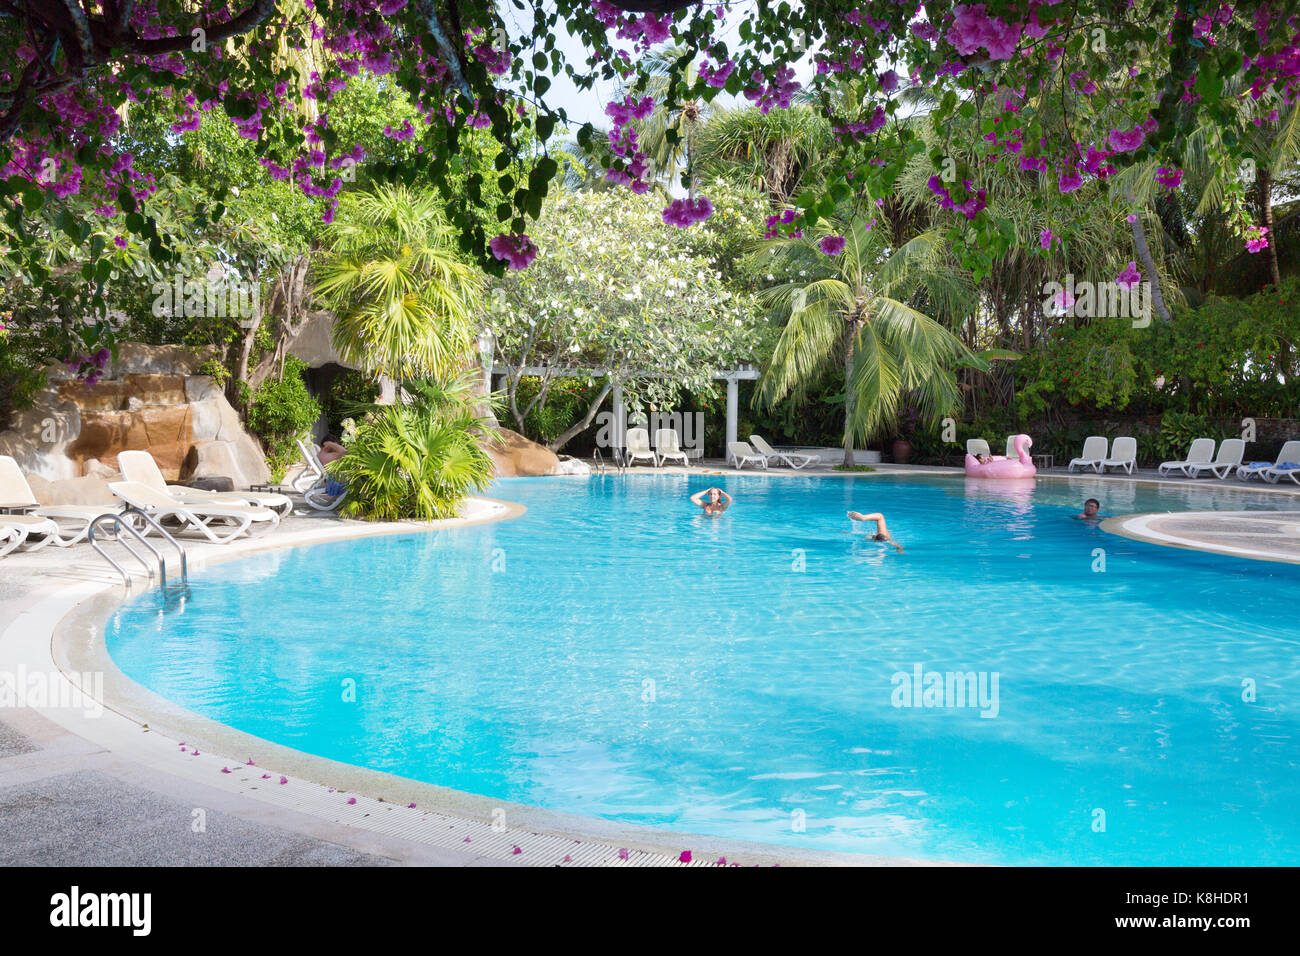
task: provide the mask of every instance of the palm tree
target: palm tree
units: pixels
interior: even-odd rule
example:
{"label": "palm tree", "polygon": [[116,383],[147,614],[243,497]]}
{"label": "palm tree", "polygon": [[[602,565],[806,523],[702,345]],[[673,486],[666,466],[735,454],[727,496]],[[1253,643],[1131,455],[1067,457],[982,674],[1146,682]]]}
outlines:
{"label": "palm tree", "polygon": [[342,358],[360,367],[401,380],[423,375],[450,376],[462,370],[472,347],[473,329],[469,307],[483,286],[477,272],[453,253],[453,231],[443,218],[437,194],[401,186],[377,186],[371,191],[345,194],[336,221],[328,230],[326,251],[314,262],[315,292],[336,315],[331,337]]}
{"label": "palm tree", "polygon": [[834,154],[835,146],[830,126],[825,116],[809,106],[797,105],[785,110],[774,110],[765,115],[758,108],[718,109],[699,135],[697,163],[705,177],[725,177],[746,183],[766,193],[774,204],[787,204],[801,186],[810,185],[822,178]]}
{"label": "palm tree", "polygon": [[[860,212],[845,222],[828,222],[818,236],[763,241],[755,255],[784,274],[798,278],[763,291],[763,299],[788,318],[755,395],[755,403],[769,407],[786,396],[801,397],[803,389],[833,362],[843,363],[845,388],[844,465],[852,465],[854,440],[866,441],[897,421],[903,392],[912,393],[922,415],[933,418],[960,408],[960,395],[952,368],[959,364],[983,364],[944,325],[915,307],[920,303],[939,316],[960,317],[973,308],[973,290],[966,276],[951,262],[946,241],[939,232],[925,231],[894,247],[886,228],[878,229]],[[833,257],[822,253],[817,240],[836,231],[846,240],[843,250]]]}

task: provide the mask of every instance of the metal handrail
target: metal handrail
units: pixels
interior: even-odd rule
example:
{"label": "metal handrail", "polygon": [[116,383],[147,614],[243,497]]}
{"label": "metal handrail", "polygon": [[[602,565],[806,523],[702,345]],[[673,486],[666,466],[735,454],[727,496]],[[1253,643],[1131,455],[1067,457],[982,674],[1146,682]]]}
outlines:
{"label": "metal handrail", "polygon": [[593,456],[593,460],[596,465],[596,470],[597,474],[606,474],[606,464],[600,449],[598,447],[594,449]]}
{"label": "metal handrail", "polygon": [[180,591],[188,591],[188,579],[186,555],[182,545],[152,517],[134,506],[129,506],[119,513],[107,513],[92,520],[88,532],[88,539],[94,550],[119,572],[128,591],[132,584],[129,573],[110,555],[105,551],[95,535],[98,526],[107,519],[118,528],[117,540],[144,568],[151,583],[153,579],[153,568],[121,533],[123,529],[149,550],[157,560],[160,587],[165,594],[167,590],[166,561],[162,553],[149,542],[134,525],[125,519],[129,515],[137,516],[175,548],[180,557],[181,577]]}

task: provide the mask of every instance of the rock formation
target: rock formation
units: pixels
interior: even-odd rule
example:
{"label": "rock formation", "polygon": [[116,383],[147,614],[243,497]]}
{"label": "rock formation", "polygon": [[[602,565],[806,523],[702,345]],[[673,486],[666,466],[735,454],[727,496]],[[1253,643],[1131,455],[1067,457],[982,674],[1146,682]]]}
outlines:
{"label": "rock formation", "polygon": [[[168,481],[210,476],[202,471],[216,463],[238,488],[269,481],[269,474],[260,445],[244,429],[238,415],[212,378],[195,374],[207,354],[176,346],[150,346],[139,343],[120,344],[117,357],[105,378],[92,387],[72,377],[59,365],[48,370],[48,387],[38,394],[34,406],[15,415],[10,429],[0,433],[0,454],[13,455],[24,472],[54,482],[91,477],[99,481],[117,474],[117,453],[138,448],[150,451]],[[228,445],[226,450],[192,452],[195,448],[216,443]]]}

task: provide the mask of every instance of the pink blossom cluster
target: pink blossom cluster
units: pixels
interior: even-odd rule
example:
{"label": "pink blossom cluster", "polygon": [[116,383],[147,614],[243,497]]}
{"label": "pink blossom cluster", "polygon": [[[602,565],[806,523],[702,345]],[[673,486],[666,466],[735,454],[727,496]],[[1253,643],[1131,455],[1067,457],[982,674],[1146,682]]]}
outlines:
{"label": "pink blossom cluster", "polygon": [[710,201],[704,197],[699,197],[695,199],[680,199],[674,200],[662,212],[662,218],[665,224],[672,225],[678,228],[686,228],[697,222],[706,220],[712,215],[713,209]]}
{"label": "pink blossom cluster", "polygon": [[716,67],[705,61],[699,68],[699,76],[710,86],[718,89],[725,87],[726,81],[734,71],[736,66],[734,61],[729,58]]}
{"label": "pink blossom cluster", "polygon": [[1268,232],[1268,228],[1263,226],[1253,226],[1247,232],[1247,236],[1246,247],[1249,253],[1258,253],[1269,246],[1269,241],[1266,237]]}
{"label": "pink blossom cluster", "polygon": [[835,257],[842,253],[846,245],[846,241],[843,236],[835,235],[828,235],[819,241],[818,246],[823,253],[829,257]]}
{"label": "pink blossom cluster", "polygon": [[79,378],[83,378],[87,385],[95,385],[103,377],[106,366],[111,356],[109,348],[101,348],[92,355],[81,354],[64,360],[64,365],[75,372]]}
{"label": "pink blossom cluster", "polygon": [[963,180],[963,188],[968,198],[959,204],[954,200],[938,175],[932,175],[928,181],[928,187],[936,195],[940,207],[959,212],[969,220],[975,218],[987,205],[986,197],[988,193],[983,189],[975,190],[970,180]]}
{"label": "pink blossom cluster", "polygon": [[1142,277],[1141,273],[1137,270],[1135,261],[1129,261],[1125,269],[1120,272],[1115,281],[1118,287],[1125,290],[1130,290],[1136,286],[1141,281]]}
{"label": "pink blossom cluster", "polygon": [[887,117],[882,107],[877,106],[867,121],[855,121],[833,126],[833,130],[841,140],[848,139],[856,142],[876,132],[885,125]]}
{"label": "pink blossom cluster", "polygon": [[642,49],[667,40],[671,37],[672,16],[668,14],[658,15],[650,13],[631,14],[624,18],[624,11],[605,0],[596,0],[592,4],[592,12],[607,29],[618,27],[615,35],[619,39],[633,39],[637,48]]}
{"label": "pink blossom cluster", "polygon": [[1167,189],[1171,190],[1177,188],[1181,182],[1183,174],[1182,169],[1167,168],[1161,165],[1157,171],[1156,178],[1159,183]]}
{"label": "pink blossom cluster", "polygon": [[[788,209],[779,214],[770,216],[766,221],[765,239],[779,238],[781,234],[779,226],[792,224],[798,216],[796,209]],[[794,238],[800,238],[802,235],[801,231],[794,231],[789,234]]]}
{"label": "pink blossom cluster", "polygon": [[757,105],[761,113],[766,115],[773,106],[782,109],[789,109],[793,95],[800,89],[801,84],[794,80],[795,73],[792,68],[783,66],[777,69],[772,82],[768,83],[760,69],[752,72],[750,79],[753,86],[745,90],[745,96]]}
{"label": "pink blossom cluster", "polygon": [[607,134],[607,140],[612,153],[628,161],[624,168],[611,167],[605,171],[605,181],[629,187],[636,194],[645,194],[650,188],[649,182],[644,178],[649,169],[648,157],[639,147],[635,128],[631,125],[633,121],[649,117],[654,110],[654,99],[648,95],[638,100],[628,94],[622,101],[608,104],[605,111],[614,124]]}
{"label": "pink blossom cluster", "polygon": [[[494,75],[502,75],[510,71],[512,63],[512,55],[508,47],[498,50],[489,41],[485,32],[481,28],[475,27],[464,34],[465,44],[470,51],[484,66],[487,71]],[[483,35],[483,39],[476,38]]]}
{"label": "pink blossom cluster", "polygon": [[526,234],[501,234],[489,241],[489,248],[491,252],[497,259],[506,261],[510,269],[517,270],[525,269],[537,257],[537,247]]}

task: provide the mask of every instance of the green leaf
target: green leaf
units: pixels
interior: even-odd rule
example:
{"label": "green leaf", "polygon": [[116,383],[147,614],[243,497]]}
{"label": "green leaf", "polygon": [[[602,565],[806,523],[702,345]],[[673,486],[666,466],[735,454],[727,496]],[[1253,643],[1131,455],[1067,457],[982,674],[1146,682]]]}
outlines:
{"label": "green leaf", "polygon": [[135,198],[127,186],[121,186],[118,192],[118,201],[120,206],[124,212],[129,213],[137,211],[137,203]]}

